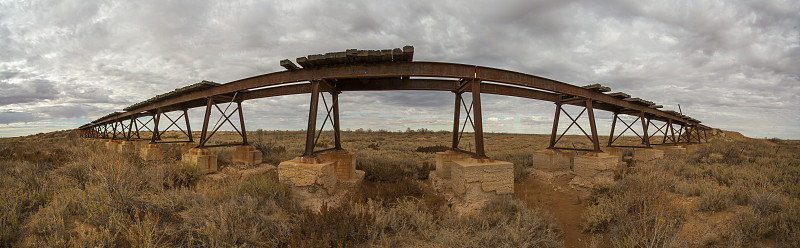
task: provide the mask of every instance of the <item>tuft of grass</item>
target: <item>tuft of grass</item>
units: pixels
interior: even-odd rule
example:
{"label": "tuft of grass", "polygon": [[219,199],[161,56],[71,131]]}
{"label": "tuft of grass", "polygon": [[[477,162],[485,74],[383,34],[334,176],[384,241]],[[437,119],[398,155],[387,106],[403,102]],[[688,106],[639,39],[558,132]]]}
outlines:
{"label": "tuft of grass", "polygon": [[369,230],[375,221],[375,216],[367,208],[351,203],[345,203],[335,207],[328,206],[327,204],[323,204],[317,212],[310,210],[306,210],[293,225],[291,234],[287,242],[289,247],[352,247],[365,242],[370,239]]}
{"label": "tuft of grass", "polygon": [[445,151],[450,150],[450,147],[442,145],[436,145],[432,146],[418,146],[415,151],[417,152],[428,153],[444,152]]}
{"label": "tuft of grass", "polygon": [[201,178],[202,174],[197,166],[192,164],[183,162],[179,162],[173,166],[168,165],[164,167],[164,187],[168,189],[171,188],[181,188],[179,187],[191,188],[195,187]]}

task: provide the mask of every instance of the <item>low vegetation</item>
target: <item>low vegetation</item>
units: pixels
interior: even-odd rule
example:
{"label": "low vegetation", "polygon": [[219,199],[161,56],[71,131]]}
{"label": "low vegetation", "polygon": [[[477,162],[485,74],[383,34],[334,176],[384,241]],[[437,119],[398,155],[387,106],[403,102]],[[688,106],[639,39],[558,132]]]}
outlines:
{"label": "low vegetation", "polygon": [[[694,151],[684,158],[663,159],[654,164],[630,168],[614,186],[597,192],[592,204],[584,214],[583,231],[607,234],[612,245],[626,247],[696,246],[714,245],[733,247],[743,247],[758,246],[764,242],[774,242],[783,247],[800,247],[800,186],[797,182],[800,177],[800,146],[795,142],[773,139],[769,141],[761,140],[735,141],[719,139]],[[710,230],[693,230],[685,224],[698,219],[719,219],[722,224]],[[708,233],[716,233],[700,240],[692,240],[685,236],[687,232]]]}
{"label": "low vegetation", "polygon": [[[320,209],[305,209],[299,206],[288,187],[278,182],[275,171],[250,176],[246,179],[207,180],[196,167],[178,162],[177,155],[160,162],[145,162],[134,156],[124,156],[69,136],[49,134],[0,141],[0,247],[105,246],[192,247],[416,247],[423,246],[446,247],[562,247],[562,232],[551,214],[510,197],[495,200],[473,214],[458,215],[454,212],[450,200],[435,191],[427,181],[436,153],[448,149],[449,133],[425,131],[398,133],[358,130],[342,134],[344,148],[357,154],[357,168],[366,172],[364,182],[337,205],[324,204]],[[738,141],[719,139],[683,157],[674,157],[617,171],[618,180],[614,185],[597,190],[581,203],[590,205],[583,214],[582,231],[601,238],[599,243],[615,247],[692,247],[703,246],[748,247],[774,244],[784,247],[800,247],[800,142],[779,139]],[[515,180],[530,179],[526,171],[533,163],[529,154],[544,147],[548,136],[487,134],[487,152],[491,158],[515,163]],[[267,163],[276,164],[302,154],[303,132],[259,131],[248,135]],[[330,146],[334,143],[329,132],[324,132],[320,142]],[[222,132],[216,142],[227,143],[235,136]],[[465,134],[459,149],[470,150],[469,134]],[[230,158],[221,158],[222,164],[228,165]]]}
{"label": "low vegetation", "polygon": [[[542,210],[528,208],[518,200],[507,198],[490,203],[476,214],[459,215],[450,209],[447,199],[424,182],[433,167],[433,153],[415,152],[413,147],[388,142],[390,133],[365,133],[357,134],[363,141],[348,144],[364,147],[347,149],[358,150],[358,168],[366,172],[366,181],[338,205],[324,205],[319,209],[306,209],[299,207],[288,187],[278,182],[274,171],[240,180],[207,181],[195,166],[178,162],[176,155],[159,162],[146,162],[136,157],[106,151],[104,147],[73,138],[34,140],[0,144],[0,234],[0,247],[78,246],[153,247],[338,247],[371,246],[387,247],[431,245],[436,246],[484,246],[502,244],[509,247],[561,247],[560,232],[551,215]],[[253,142],[270,163],[289,159],[302,153],[293,143],[300,133],[263,132]],[[428,132],[415,133],[408,141],[420,135],[447,135]],[[274,138],[285,134],[284,139]]]}

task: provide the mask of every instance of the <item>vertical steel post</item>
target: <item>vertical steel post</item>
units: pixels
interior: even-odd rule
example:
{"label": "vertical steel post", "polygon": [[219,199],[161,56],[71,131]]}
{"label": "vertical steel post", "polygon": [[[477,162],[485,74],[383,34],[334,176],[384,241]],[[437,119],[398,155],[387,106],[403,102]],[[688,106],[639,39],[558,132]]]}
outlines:
{"label": "vertical steel post", "polygon": [[316,122],[317,112],[319,97],[319,86],[320,82],[316,80],[311,82],[312,89],[309,109],[309,113],[307,129],[307,134],[304,155],[303,153],[303,157],[308,157],[313,156],[314,145],[314,141],[316,130]]}
{"label": "vertical steel post", "polygon": [[188,112],[187,109],[184,108],[183,110],[185,122],[187,130],[187,134],[189,141],[189,142],[193,142],[193,136],[188,116]]}
{"label": "vertical steel post", "polygon": [[453,123],[452,144],[452,149],[458,149],[459,137],[460,114],[460,110],[462,98],[461,92],[456,91],[455,94],[454,117]]}
{"label": "vertical steel post", "polygon": [[113,131],[112,138],[110,139],[115,140],[117,136],[117,122],[113,122],[112,131]]}
{"label": "vertical steel post", "polygon": [[602,151],[600,148],[598,135],[596,126],[594,113],[593,110],[592,100],[590,99],[586,99],[586,107],[588,114],[592,136],[592,140],[594,148],[594,152],[601,153]]}
{"label": "vertical steel post", "polygon": [[473,79],[472,86],[473,113],[474,121],[474,126],[476,149],[476,153],[479,158],[486,158],[484,147],[482,120],[481,102],[480,95],[481,89],[480,87],[481,83],[481,79]]}
{"label": "vertical steel post", "polygon": [[213,103],[213,99],[208,97],[207,101],[206,110],[204,116],[204,120],[201,132],[201,135],[198,147],[203,147],[207,141],[207,136],[208,126],[210,119],[211,110]]}
{"label": "vertical steel post", "polygon": [[677,140],[675,136],[675,133],[672,121],[670,118],[668,121],[670,129],[670,131],[672,139],[674,145],[677,145]]}
{"label": "vertical steel post", "polygon": [[618,113],[616,112],[615,111],[613,116],[611,130],[608,143],[607,147],[608,146],[612,146],[614,136],[616,121],[618,117]]}
{"label": "vertical steel post", "polygon": [[161,108],[157,108],[157,113],[154,117],[154,123],[153,134],[151,138],[151,143],[155,143],[157,139],[158,140],[161,140],[160,136],[159,125],[160,118],[161,112],[162,111]]}
{"label": "vertical steel post", "polygon": [[127,141],[130,141],[131,138],[133,133],[132,134],[132,129],[134,125],[135,119],[135,115],[132,115],[130,121],[130,123],[128,127],[128,134],[126,138]]}
{"label": "vertical steel post", "polygon": [[133,121],[136,137],[137,135],[137,139],[141,139],[139,132],[138,120],[138,116],[134,115],[133,120],[134,118],[134,123]]}
{"label": "vertical steel post", "polygon": [[706,129],[703,129],[703,136],[706,143],[708,143],[708,139]]}
{"label": "vertical steel post", "polygon": [[339,115],[339,109],[338,96],[340,92],[337,91],[333,91],[335,92],[332,92],[333,110],[333,122],[335,145],[335,149],[342,149],[341,142],[340,128]]}
{"label": "vertical steel post", "polygon": [[554,116],[554,120],[550,139],[550,143],[548,148],[553,148],[555,147],[557,132],[561,110],[561,103],[560,101],[555,103],[556,107]]}
{"label": "vertical steel post", "polygon": [[640,117],[643,128],[643,143],[647,148],[651,148],[650,143],[648,131],[649,124],[649,120],[645,121],[645,114],[644,112],[640,112]]}
{"label": "vertical steel post", "polygon": [[241,101],[237,101],[237,109],[239,116],[242,135],[243,143],[243,145],[248,145],[246,130],[245,126],[245,122],[243,116],[242,108],[241,105]]}

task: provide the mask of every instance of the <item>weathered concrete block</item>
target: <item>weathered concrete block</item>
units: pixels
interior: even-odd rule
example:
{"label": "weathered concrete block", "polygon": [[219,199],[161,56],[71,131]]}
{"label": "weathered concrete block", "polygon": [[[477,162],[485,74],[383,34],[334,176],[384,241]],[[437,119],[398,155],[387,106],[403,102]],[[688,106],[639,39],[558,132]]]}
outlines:
{"label": "weathered concrete block", "polygon": [[689,154],[697,150],[702,145],[698,144],[686,144],[681,146],[685,149],[685,154]]}
{"label": "weathered concrete block", "polygon": [[618,161],[617,157],[606,153],[588,153],[584,155],[576,156],[574,160],[574,165],[573,169],[576,174],[580,176],[588,179],[593,177],[600,172],[605,171],[611,171],[618,165]]}
{"label": "weathered concrete block", "polygon": [[668,157],[683,156],[686,154],[686,148],[684,148],[680,146],[656,146],[656,150],[657,149],[664,151],[664,156]]}
{"label": "weathered concrete block", "polygon": [[345,150],[333,150],[317,154],[317,157],[322,161],[328,162],[331,161],[335,162],[334,166],[335,174],[338,180],[342,181],[349,180],[358,176],[355,169],[356,165],[356,161],[353,153]]}
{"label": "weathered concrete block", "polygon": [[664,152],[663,150],[655,149],[649,148],[651,149],[638,149],[634,150],[634,154],[633,157],[635,162],[647,162],[664,157]]}
{"label": "weathered concrete block", "polygon": [[251,145],[245,145],[243,146],[236,146],[233,152],[232,161],[234,163],[241,163],[247,165],[254,165],[262,163],[262,153],[253,146]]}
{"label": "weathered concrete block", "polygon": [[143,160],[148,161],[156,160],[160,160],[164,158],[163,150],[161,149],[160,144],[147,144],[140,152],[140,156]]}
{"label": "weathered concrete block", "polygon": [[618,157],[619,160],[617,161],[622,161],[626,149],[624,149],[620,147],[603,147],[602,150],[604,152],[614,156]]}
{"label": "weathered concrete block", "polygon": [[573,157],[572,153],[568,151],[561,151],[550,149],[544,149],[546,150],[535,151],[533,154],[533,168],[547,171],[568,170],[571,168]]}
{"label": "weathered concrete block", "polygon": [[459,195],[471,193],[493,193],[497,195],[512,194],[514,190],[513,185],[514,178],[513,171],[513,164],[509,162],[493,160],[477,159],[469,158],[469,159],[453,161],[454,165],[450,168],[453,188],[454,192]]}
{"label": "weathered concrete block", "polygon": [[463,160],[471,158],[471,155],[453,150],[449,150],[442,152],[437,152],[435,156],[436,166],[436,171],[437,175],[441,178],[451,178],[451,168],[454,164],[453,161],[459,160]]}
{"label": "weathered concrete block", "polygon": [[212,173],[218,171],[217,156],[210,149],[206,148],[192,148],[187,153],[182,155],[181,160],[183,162],[192,164],[197,165],[200,169],[202,173]]}
{"label": "weathered concrete block", "polygon": [[135,153],[135,146],[133,142],[127,141],[122,141],[118,146],[118,152],[122,153],[123,154],[130,154]]}
{"label": "weathered concrete block", "polygon": [[181,149],[181,153],[182,155],[187,153],[193,148],[197,147],[199,144],[195,142],[186,142],[188,143],[183,143],[180,148]]}
{"label": "weathered concrete block", "polygon": [[118,146],[120,143],[120,141],[118,140],[108,140],[103,144],[105,144],[105,148],[112,151],[118,151]]}
{"label": "weathered concrete block", "polygon": [[278,167],[278,173],[279,181],[282,183],[297,187],[304,187],[316,185],[326,189],[328,194],[333,194],[336,190],[336,185],[337,181],[335,169],[335,161],[304,161],[300,157],[287,161],[281,162]]}
{"label": "weathered concrete block", "polygon": [[145,140],[135,140],[137,141],[132,141],[133,145],[134,143],[134,148],[136,152],[141,152],[141,150],[147,146],[148,143],[149,145],[149,141]]}

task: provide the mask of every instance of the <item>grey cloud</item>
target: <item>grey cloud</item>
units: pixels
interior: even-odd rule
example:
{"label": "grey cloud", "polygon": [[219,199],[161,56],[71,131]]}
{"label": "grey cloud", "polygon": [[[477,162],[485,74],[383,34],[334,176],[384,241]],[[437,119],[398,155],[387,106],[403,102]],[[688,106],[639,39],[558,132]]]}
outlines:
{"label": "grey cloud", "polygon": [[44,100],[53,99],[59,94],[55,87],[55,83],[51,81],[38,79],[26,81],[19,83],[9,83],[0,81],[0,88],[4,89],[0,93],[0,106],[5,105],[23,103],[27,103]]}
{"label": "grey cloud", "polygon": [[[241,2],[149,1],[50,1],[0,4],[0,88],[0,104],[26,103],[27,108],[14,108],[44,120],[87,116],[98,117],[125,106],[200,80],[209,80],[221,83],[280,70],[278,60],[350,48],[375,49],[415,45],[415,60],[467,63],[519,71],[578,85],[598,83],[674,108],[680,103],[689,114],[715,127],[741,128],[754,135],[769,135],[769,128],[744,128],[768,126],[757,119],[770,118],[781,134],[800,133],[797,120],[785,116],[798,115],[793,106],[800,104],[800,75],[795,68],[800,58],[800,3],[775,1],[717,2],[631,1],[515,1],[505,2],[397,1],[301,2],[271,1]],[[347,92],[341,96],[342,116],[349,124],[403,129],[405,125],[440,125],[452,115],[452,93],[430,92],[391,92],[379,93]],[[302,129],[307,115],[308,95],[248,101],[244,106],[249,127],[270,129]],[[515,117],[514,124],[492,129],[532,132],[547,123],[532,125],[526,116],[552,116],[553,103],[487,95],[483,100],[484,117]],[[49,101],[45,106],[30,104],[42,100]],[[23,83],[41,79],[51,83]]]}
{"label": "grey cloud", "polygon": [[1,111],[0,112],[0,124],[18,123],[23,122],[28,122],[38,120],[42,117],[37,116],[34,114],[23,112]]}

